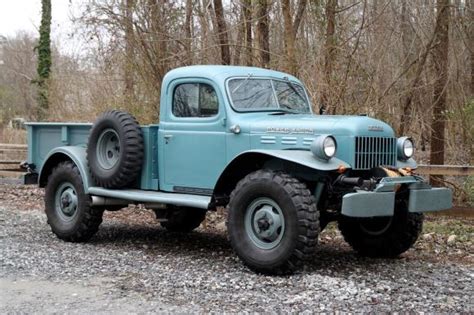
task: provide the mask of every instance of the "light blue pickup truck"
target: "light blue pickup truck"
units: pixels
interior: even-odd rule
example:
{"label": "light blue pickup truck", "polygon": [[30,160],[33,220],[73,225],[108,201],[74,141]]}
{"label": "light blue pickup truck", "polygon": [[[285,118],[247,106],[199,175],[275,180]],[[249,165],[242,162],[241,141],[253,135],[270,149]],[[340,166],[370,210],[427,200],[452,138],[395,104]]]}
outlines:
{"label": "light blue pickup truck", "polygon": [[288,273],[297,269],[315,253],[319,233],[330,221],[336,221],[345,239],[359,254],[374,257],[394,257],[404,252],[414,244],[421,232],[424,212],[451,208],[452,192],[445,188],[433,188],[415,173],[414,144],[409,137],[396,138],[392,128],[381,121],[364,116],[343,116],[315,115],[303,84],[296,78],[285,73],[258,68],[226,66],[192,66],[172,70],[164,78],[161,91],[160,124],[140,126],[130,114],[115,110],[105,112],[92,124],[64,123],[28,123],[28,174],[24,179],[45,188],[45,209],[52,232],[65,241],[80,242],[88,240],[97,232],[105,210],[113,211],[138,203],[155,212],[162,227],[175,232],[188,232],[198,227],[208,211],[227,206],[227,228],[231,245],[245,264],[257,272],[272,274]]}

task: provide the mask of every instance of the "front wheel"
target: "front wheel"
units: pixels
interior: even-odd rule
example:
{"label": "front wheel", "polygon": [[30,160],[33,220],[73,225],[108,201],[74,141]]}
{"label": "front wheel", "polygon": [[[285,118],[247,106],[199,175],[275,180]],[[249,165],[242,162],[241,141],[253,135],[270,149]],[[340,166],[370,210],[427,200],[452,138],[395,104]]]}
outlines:
{"label": "front wheel", "polygon": [[346,242],[356,251],[363,256],[374,257],[382,257],[391,258],[396,257],[409,249],[416,241],[422,230],[423,220],[423,214],[419,213],[412,213],[408,212],[407,203],[403,200],[397,200],[395,208],[394,215],[390,217],[358,218],[353,218],[342,216],[339,222],[339,228]]}
{"label": "front wheel", "polygon": [[314,199],[305,185],[286,173],[266,170],[259,170],[247,176],[239,182],[230,196],[228,220],[227,224],[230,242],[236,253],[248,267],[258,272],[269,274],[280,274],[291,273],[305,261],[311,258],[315,251],[319,230],[319,216]]}
{"label": "front wheel", "polygon": [[82,179],[79,171],[76,165],[71,162],[63,162],[54,169],[48,179],[45,191],[45,210],[49,224],[54,234],[59,238],[66,241],[75,242],[87,241],[96,233],[102,220],[103,209],[92,207],[90,197],[84,192]]}

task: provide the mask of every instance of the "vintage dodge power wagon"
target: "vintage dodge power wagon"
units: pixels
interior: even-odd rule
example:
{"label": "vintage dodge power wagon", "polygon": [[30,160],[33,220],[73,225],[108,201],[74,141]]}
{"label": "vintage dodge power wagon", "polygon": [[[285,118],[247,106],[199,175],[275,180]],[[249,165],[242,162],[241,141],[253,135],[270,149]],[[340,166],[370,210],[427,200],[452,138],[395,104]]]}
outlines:
{"label": "vintage dodge power wagon", "polygon": [[191,66],[171,70],[164,78],[161,90],[160,124],[140,126],[130,114],[116,110],[106,111],[93,124],[79,123],[28,123],[28,174],[24,179],[45,188],[45,212],[53,233],[62,240],[74,242],[87,241],[97,232],[105,210],[116,211],[130,204],[141,204],[155,212],[162,227],[174,232],[188,232],[198,227],[205,218],[206,212],[227,206],[227,229],[231,246],[246,265],[257,272],[272,274],[290,273],[314,256],[320,231],[331,221],[336,221],[344,238],[359,254],[374,257],[394,257],[404,252],[414,244],[421,232],[424,212],[451,208],[452,192],[445,188],[433,188],[415,173],[417,165],[413,159],[414,143],[408,136],[396,138],[392,128],[381,121],[365,116],[345,116],[315,115],[303,84],[296,78],[288,74],[259,68],[227,66]]}

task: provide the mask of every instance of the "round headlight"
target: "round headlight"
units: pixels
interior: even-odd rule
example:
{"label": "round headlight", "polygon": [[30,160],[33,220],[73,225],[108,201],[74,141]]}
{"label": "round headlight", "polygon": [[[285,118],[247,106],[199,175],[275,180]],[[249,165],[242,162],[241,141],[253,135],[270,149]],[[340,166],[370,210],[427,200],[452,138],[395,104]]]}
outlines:
{"label": "round headlight", "polygon": [[412,157],[414,153],[414,144],[412,139],[408,137],[402,137],[398,139],[397,144],[398,157],[402,160],[406,160]]}
{"label": "round headlight", "polygon": [[322,136],[318,136],[312,143],[311,146],[311,150],[314,155],[318,158],[322,159],[327,160],[335,156],[337,148],[337,146],[336,141],[334,137],[330,135],[320,135]]}
{"label": "round headlight", "polygon": [[329,158],[333,157],[335,155],[336,151],[336,144],[335,139],[331,136],[329,136],[325,138],[323,144],[323,148],[325,155]]}

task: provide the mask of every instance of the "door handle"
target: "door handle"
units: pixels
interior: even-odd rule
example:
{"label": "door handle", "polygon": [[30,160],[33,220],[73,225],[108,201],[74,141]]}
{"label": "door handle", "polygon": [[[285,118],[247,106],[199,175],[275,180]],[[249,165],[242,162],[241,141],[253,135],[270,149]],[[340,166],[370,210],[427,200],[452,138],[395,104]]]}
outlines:
{"label": "door handle", "polygon": [[169,142],[173,137],[173,135],[164,135],[165,143],[168,144]]}

